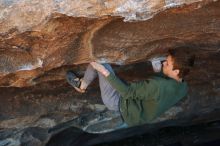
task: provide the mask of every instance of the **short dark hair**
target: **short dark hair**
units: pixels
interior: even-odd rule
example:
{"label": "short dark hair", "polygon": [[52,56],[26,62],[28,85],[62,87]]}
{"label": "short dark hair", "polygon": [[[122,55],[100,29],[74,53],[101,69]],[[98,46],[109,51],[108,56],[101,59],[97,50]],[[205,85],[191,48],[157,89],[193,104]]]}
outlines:
{"label": "short dark hair", "polygon": [[171,54],[174,63],[173,65],[173,69],[178,69],[180,71],[178,75],[180,78],[184,78],[189,73],[191,68],[193,67],[195,59],[195,55],[191,52],[189,47],[177,47],[179,48],[169,49],[168,52],[170,56]]}

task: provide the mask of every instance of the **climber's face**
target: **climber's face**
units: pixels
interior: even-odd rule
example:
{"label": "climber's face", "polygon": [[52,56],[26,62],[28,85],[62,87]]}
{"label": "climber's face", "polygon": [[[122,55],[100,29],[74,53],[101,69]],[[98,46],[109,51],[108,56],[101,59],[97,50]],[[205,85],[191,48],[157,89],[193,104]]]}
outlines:
{"label": "climber's face", "polygon": [[176,79],[177,77],[178,79],[179,70],[177,69],[173,69],[174,67],[174,60],[171,55],[168,55],[167,59],[163,62],[163,73],[169,77],[172,78]]}

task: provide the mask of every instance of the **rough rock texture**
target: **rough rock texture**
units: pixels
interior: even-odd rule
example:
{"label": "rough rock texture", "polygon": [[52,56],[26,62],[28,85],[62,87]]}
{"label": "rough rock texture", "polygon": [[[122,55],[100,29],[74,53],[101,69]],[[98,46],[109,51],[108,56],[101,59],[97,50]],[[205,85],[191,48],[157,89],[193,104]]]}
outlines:
{"label": "rough rock texture", "polygon": [[[45,0],[40,3],[20,1],[16,2],[11,1],[11,4],[7,8],[6,2],[2,4],[3,9],[9,13],[0,17],[2,21],[0,25],[2,29],[7,30],[5,26],[12,27],[5,33],[1,32],[0,39],[0,79],[1,77],[0,86],[13,86],[20,87],[33,85],[42,81],[42,76],[54,69],[67,65],[80,64],[88,62],[91,60],[98,60],[104,62],[113,62],[119,64],[126,64],[134,62],[139,62],[147,59],[153,54],[157,54],[166,51],[166,48],[181,45],[187,45],[192,46],[193,51],[200,50],[205,47],[213,46],[218,43],[219,21],[219,2],[213,2],[209,4],[208,1],[204,1],[176,8],[167,9],[157,15],[153,18],[146,21],[124,22],[124,18],[106,16],[98,18],[78,17],[72,17],[62,14],[54,13],[47,17],[47,21],[37,24],[31,19],[35,26],[30,28],[26,26],[22,31],[16,29],[26,22],[26,17],[22,17],[24,21],[21,20],[19,13],[10,12],[20,8],[26,15],[43,16],[34,11],[39,5],[44,5]],[[22,23],[8,23],[12,14],[16,17],[12,20],[18,20]],[[53,80],[64,79],[59,74]],[[26,7],[30,9],[34,14],[27,13]],[[36,8],[31,6],[35,4]],[[52,8],[48,6],[48,9]],[[44,14],[43,11],[39,11]],[[138,3],[143,3],[144,1]]]}
{"label": "rough rock texture", "polygon": [[[74,91],[65,81],[65,72],[70,69],[76,70],[79,75],[82,75],[87,63],[92,60],[103,62],[107,62],[127,66],[114,66],[119,76],[130,81],[138,80],[147,78],[152,72],[145,74],[145,70],[151,70],[151,66],[144,61],[154,56],[163,54],[169,48],[180,46],[190,46],[191,52],[196,53],[197,59],[195,66],[187,80],[190,86],[190,91],[187,97],[180,103],[173,108],[163,119],[172,119],[183,120],[194,123],[219,119],[220,89],[219,69],[220,63],[219,59],[220,53],[220,1],[202,0],[181,0],[177,1],[169,0],[160,0],[156,1],[138,0],[105,1],[95,0],[84,1],[58,0],[44,0],[40,1],[20,0],[0,0],[0,127],[5,133],[0,138],[5,139],[11,136],[13,131],[19,130],[14,136],[20,141],[13,141],[19,145],[21,141],[22,130],[34,126],[41,128],[46,128],[51,127],[59,123],[73,118],[82,113],[86,113],[104,109],[101,103],[97,83],[93,84],[86,94],[82,95]],[[45,142],[47,138],[39,140],[40,138],[34,142],[41,144]],[[31,141],[29,136],[24,142]]]}
{"label": "rough rock texture", "polygon": [[[100,146],[140,146],[144,145],[155,146],[159,146],[163,145],[170,146],[210,146],[208,145],[215,146],[219,146],[220,141],[219,136],[220,135],[219,126],[220,123],[216,121],[217,122],[212,122],[188,126],[184,125],[178,126],[170,126],[163,128],[159,128],[161,129],[155,128],[159,125],[153,125],[156,127],[146,125],[144,126],[131,128],[129,129],[117,131],[100,135],[94,135],[86,133],[82,133],[81,131],[78,131],[72,127],[69,128],[61,132],[55,136],[51,138],[47,145],[48,146],[73,146],[71,145],[78,146],[87,146],[91,145]],[[121,139],[121,137],[129,137],[120,141],[116,139]],[[141,133],[145,130],[145,134]],[[129,135],[133,135],[133,137],[127,136]]]}
{"label": "rough rock texture", "polygon": [[[201,1],[199,0],[180,0],[176,1],[172,0],[157,0],[153,1],[145,0],[86,0],[88,1],[80,0],[37,0],[33,1],[27,0],[0,0],[0,11],[1,9],[0,16],[1,26],[0,32],[5,33],[12,29],[16,29],[21,32],[22,31],[26,31],[33,28],[41,23],[47,22],[49,16],[49,19],[53,13],[59,13],[75,17],[99,17],[107,15],[118,16],[124,16],[126,21],[133,20],[145,20],[153,17],[155,14],[168,8],[179,6],[185,4],[189,4]],[[212,0],[207,0],[197,7],[199,7],[205,3]]]}

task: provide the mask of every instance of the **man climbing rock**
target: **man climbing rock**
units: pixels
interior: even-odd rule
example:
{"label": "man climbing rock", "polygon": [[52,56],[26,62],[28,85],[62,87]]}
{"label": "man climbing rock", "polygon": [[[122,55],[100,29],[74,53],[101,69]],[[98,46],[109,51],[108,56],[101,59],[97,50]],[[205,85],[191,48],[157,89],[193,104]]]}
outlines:
{"label": "man climbing rock", "polygon": [[[109,64],[102,64],[95,62],[91,62],[86,71],[84,77],[80,79],[72,72],[67,72],[67,81],[79,92],[84,93],[86,89],[93,80],[98,76],[101,93],[101,95],[103,102],[109,110],[119,111],[124,121],[128,126],[132,126],[149,123],[153,120],[158,117],[170,108],[187,95],[188,88],[187,84],[184,80],[184,78],[189,72],[194,63],[195,55],[191,54],[189,48],[185,47],[180,47],[175,49],[170,49],[166,58],[162,63],[161,68],[161,72],[157,73],[153,76],[146,80],[128,84],[120,80],[115,74],[113,70]],[[152,60],[152,65],[155,65],[155,59]],[[156,70],[158,71],[158,67]]]}

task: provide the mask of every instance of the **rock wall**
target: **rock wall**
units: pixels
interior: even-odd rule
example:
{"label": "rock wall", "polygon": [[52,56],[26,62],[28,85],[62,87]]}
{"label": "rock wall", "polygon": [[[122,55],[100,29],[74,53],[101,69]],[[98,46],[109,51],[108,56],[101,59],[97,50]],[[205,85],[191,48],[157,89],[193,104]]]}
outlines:
{"label": "rock wall", "polygon": [[[92,18],[96,17],[96,18],[108,15],[115,16],[120,16],[124,17],[126,21],[139,20],[146,20],[151,18],[157,13],[166,9],[192,3],[199,2],[199,0],[180,0],[176,1],[172,0],[157,0],[153,1],[143,0],[97,0],[86,0],[88,1],[80,0],[37,0],[33,1],[27,0],[1,0],[0,5],[0,20],[1,24],[0,31],[2,33],[6,33],[11,30],[15,29],[21,32],[27,31],[40,24],[40,23],[44,23],[55,13],[60,13],[68,16],[77,17],[88,17]],[[211,1],[203,1],[199,7],[205,3]]]}
{"label": "rock wall", "polygon": [[[84,1],[58,0],[44,0],[40,1],[20,0],[2,0],[0,3],[0,102],[0,128],[7,129],[1,138],[5,138],[9,135],[13,135],[12,130],[18,130],[34,126],[41,128],[48,128],[84,113],[92,112],[103,109],[102,103],[99,92],[97,81],[89,88],[87,93],[83,95],[77,93],[65,82],[65,74],[67,70],[72,69],[82,76],[88,62],[93,60],[115,64],[114,68],[121,77],[129,81],[145,79],[152,73],[150,64],[146,63],[149,58],[159,55],[164,54],[168,48],[173,48],[179,46],[187,46],[191,48],[190,51],[196,54],[196,61],[195,66],[186,80],[188,81],[190,87],[190,91],[187,97],[172,109],[169,114],[162,116],[163,120],[171,119],[184,120],[190,123],[194,123],[219,119],[220,90],[219,68],[220,64],[219,60],[220,52],[220,1],[202,0],[181,0],[177,1],[169,0],[160,0],[156,1],[138,0],[105,1],[95,0]],[[150,71],[145,74],[145,70]]]}
{"label": "rock wall", "polygon": [[[92,60],[104,62],[109,62],[119,64],[129,64],[146,60],[153,55],[164,53],[167,48],[183,45],[187,45],[193,47],[192,51],[202,50],[202,47],[208,50],[217,47],[219,34],[219,2],[202,1],[193,3],[193,1],[187,2],[183,1],[179,3],[191,3],[193,4],[181,6],[175,8],[170,8],[172,5],[161,8],[161,12],[151,19],[143,21],[125,22],[123,17],[103,16],[96,15],[100,18],[82,17],[73,17],[66,14],[54,13],[57,12],[53,9],[54,3],[71,7],[70,1],[51,1],[32,2],[31,1],[10,1],[10,3],[3,0],[1,8],[9,15],[0,15],[1,20],[0,27],[2,29],[0,37],[0,79],[1,77],[0,86],[12,86],[19,87],[35,85],[37,83],[35,79],[45,75],[51,70],[68,65],[87,63]],[[38,14],[38,6],[42,6],[42,8],[48,7],[48,13],[52,11],[46,21],[41,23],[37,23],[31,17],[31,23],[36,25],[22,28],[23,31],[15,28],[24,27],[19,23],[8,23],[12,14],[17,17],[12,20],[19,20],[22,24],[26,24],[26,18],[21,15],[19,10],[16,14],[14,11],[20,8],[25,14],[38,17],[44,17],[45,13],[41,11],[44,15]],[[148,2],[142,1],[136,4],[140,5]],[[28,9],[33,13],[26,13]],[[60,76],[54,80],[64,78]],[[11,26],[10,30],[5,29]],[[130,0],[125,3],[131,3]],[[162,4],[159,0],[158,4]],[[106,15],[111,13],[105,13]],[[47,5],[50,2],[51,4]]]}

